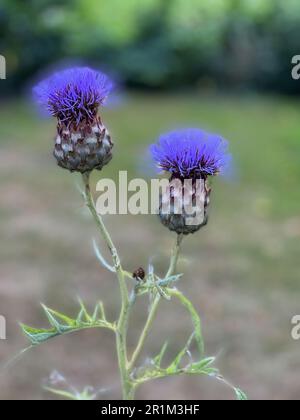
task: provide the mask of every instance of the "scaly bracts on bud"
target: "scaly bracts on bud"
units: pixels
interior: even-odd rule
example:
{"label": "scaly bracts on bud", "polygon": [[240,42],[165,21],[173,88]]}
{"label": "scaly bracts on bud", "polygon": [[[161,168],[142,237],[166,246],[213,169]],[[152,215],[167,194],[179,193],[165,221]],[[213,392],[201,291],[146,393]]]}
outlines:
{"label": "scaly bracts on bud", "polygon": [[[178,181],[180,185],[169,189],[161,195],[160,200],[159,216],[163,224],[171,230],[179,234],[185,234],[194,233],[207,224],[208,218],[208,209],[210,198],[211,189],[208,184],[208,177],[222,173],[229,163],[231,157],[227,150],[228,144],[224,139],[217,135],[211,134],[199,129],[181,129],[161,136],[157,144],[152,145],[150,149],[152,156],[158,167],[160,169],[169,173],[171,182]],[[166,202],[169,202],[169,211],[163,211],[163,207]],[[181,204],[176,206],[176,198],[181,194]],[[187,179],[191,182],[189,188],[184,184]],[[201,181],[200,188],[197,188],[197,181]],[[192,212],[187,212],[187,207],[192,208]],[[198,207],[198,217],[197,214],[197,205]]]}
{"label": "scaly bracts on bud", "polygon": [[211,189],[207,184],[207,180],[189,180],[183,181],[179,179],[173,179],[170,184],[170,188],[160,195],[159,217],[163,225],[167,227],[171,231],[175,231],[178,235],[183,234],[185,235],[194,233],[198,231],[208,223],[208,213]]}
{"label": "scaly bracts on bud", "polygon": [[59,166],[66,169],[83,173],[96,169],[100,170],[111,160],[113,143],[107,130],[98,115],[98,110],[104,103],[112,88],[112,83],[106,75],[86,67],[82,68],[78,67],[59,72],[38,84],[34,89],[34,95],[38,103],[51,115],[57,118],[58,122],[57,131],[55,142],[54,154]]}

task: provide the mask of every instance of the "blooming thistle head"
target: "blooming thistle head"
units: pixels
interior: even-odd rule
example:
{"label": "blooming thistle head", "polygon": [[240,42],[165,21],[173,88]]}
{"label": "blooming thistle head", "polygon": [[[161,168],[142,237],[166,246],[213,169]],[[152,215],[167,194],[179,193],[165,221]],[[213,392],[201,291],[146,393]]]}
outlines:
{"label": "blooming thistle head", "polygon": [[50,115],[58,118],[59,122],[63,123],[67,126],[72,125],[78,125],[84,121],[92,123],[97,115],[98,108],[103,105],[112,88],[112,83],[108,77],[102,73],[86,67],[76,67],[57,72],[47,79],[39,83],[33,90],[37,102],[45,108]]}
{"label": "blooming thistle head", "polygon": [[159,168],[164,171],[169,172],[173,177],[183,179],[205,179],[209,176],[217,175],[223,171],[230,161],[230,156],[227,151],[228,143],[219,136],[197,129],[182,129],[162,135],[159,139],[158,144],[152,145],[150,149],[154,160]]}
{"label": "blooming thistle head", "polygon": [[97,169],[101,170],[103,166],[109,162],[112,157],[112,151],[113,144],[109,135],[98,114],[99,107],[103,105],[113,86],[111,81],[105,74],[86,67],[74,67],[54,74],[47,79],[39,83],[33,90],[34,96],[38,104],[42,106],[47,112],[58,119],[57,136],[55,142],[54,155],[60,166],[71,171],[88,172]]}
{"label": "blooming thistle head", "polygon": [[[158,143],[151,146],[150,149],[152,156],[158,168],[169,173],[171,181],[180,181],[181,187],[180,196],[183,196],[180,206],[175,206],[175,202],[179,195],[179,190],[172,185],[169,191],[161,196],[159,213],[162,223],[172,231],[182,234],[186,234],[193,233],[197,231],[208,222],[208,209],[210,198],[211,189],[208,185],[208,177],[217,175],[225,170],[231,158],[228,152],[228,143],[224,139],[217,135],[211,134],[199,129],[182,129],[162,135],[159,139]],[[189,206],[194,209],[196,215],[195,204],[199,202],[198,198],[202,204],[202,220],[195,218],[196,222],[192,223],[188,222],[188,216],[192,216],[185,210]],[[167,201],[170,202],[169,212],[163,212],[163,204]],[[183,182],[187,180],[191,180],[191,186],[187,187]]]}

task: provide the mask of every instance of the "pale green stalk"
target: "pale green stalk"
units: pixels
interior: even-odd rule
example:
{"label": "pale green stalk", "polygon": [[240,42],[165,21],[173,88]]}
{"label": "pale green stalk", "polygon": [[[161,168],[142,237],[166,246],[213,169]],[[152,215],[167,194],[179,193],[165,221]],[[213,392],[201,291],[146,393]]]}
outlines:
{"label": "pale green stalk", "polygon": [[118,278],[121,296],[121,310],[117,324],[116,335],[116,339],[117,353],[122,385],[123,396],[124,400],[133,399],[134,385],[130,378],[128,367],[127,352],[127,329],[129,314],[130,304],[127,287],[125,279],[125,273],[122,268],[118,254],[110,235],[105,226],[102,217],[97,213],[94,201],[91,193],[90,184],[90,173],[85,173],[83,177],[85,188],[86,203],[108,247],[111,254],[115,270]]}
{"label": "pale green stalk", "polygon": [[[206,375],[214,377],[231,387],[234,391],[237,399],[243,400],[248,397],[239,389],[234,387],[223,378],[217,369],[212,366],[216,358],[204,358],[204,349],[200,318],[193,304],[177,289],[171,285],[182,276],[175,274],[183,235],[178,235],[171,255],[170,264],[165,277],[161,279],[155,274],[152,266],[145,282],[136,282],[130,295],[126,282],[126,278],[133,280],[133,276],[127,271],[123,270],[118,253],[101,217],[97,212],[90,187],[90,172],[83,175],[86,204],[90,211],[111,254],[113,265],[108,264],[94,243],[95,252],[99,260],[108,270],[116,273],[119,283],[121,299],[121,308],[118,320],[112,323],[107,321],[102,303],[97,304],[93,313],[89,314],[81,300],[79,300],[80,306],[80,311],[77,318],[73,319],[63,314],[42,305],[51,327],[47,329],[38,329],[25,325],[21,325],[23,331],[30,340],[33,347],[54,337],[87,328],[108,328],[116,333],[116,345],[121,381],[123,400],[130,400],[134,399],[136,389],[142,384],[152,379],[185,374],[192,375]],[[193,332],[183,348],[176,356],[169,366],[164,368],[161,363],[166,350],[166,344],[164,344],[159,354],[152,359],[151,367],[135,365],[140,356],[156,316],[161,297],[176,298],[185,308],[189,312],[193,326]],[[142,331],[136,347],[129,363],[127,352],[127,336],[130,312],[137,298],[145,294],[155,295],[151,305],[146,323]],[[183,358],[188,354],[192,340],[197,344],[200,360],[183,365]],[[52,392],[73,399],[86,399],[95,398],[84,392],[80,395],[48,388]]]}
{"label": "pale green stalk", "polygon": [[[85,188],[85,193],[86,203],[97,225],[110,252],[119,282],[121,297],[121,310],[117,324],[116,335],[116,341],[118,360],[121,377],[123,399],[128,400],[133,399],[135,390],[137,384],[131,379],[131,373],[138,358],[141,352],[156,315],[158,307],[160,302],[161,296],[157,294],[149,312],[148,318],[130,362],[128,364],[127,351],[127,337],[128,323],[131,306],[133,302],[129,299],[125,276],[128,276],[128,272],[124,271],[121,265],[119,255],[108,231],[105,226],[102,218],[97,212],[90,188],[90,173],[85,173],[83,177]],[[175,272],[179,254],[180,246],[182,239],[182,235],[178,235],[176,239],[176,243],[173,250],[168,271],[166,277],[170,276]]]}
{"label": "pale green stalk", "polygon": [[[82,175],[85,187],[85,193],[86,203],[91,213],[110,252],[115,270],[119,283],[121,298],[121,309],[118,320],[116,324],[116,342],[118,361],[121,378],[122,392],[124,401],[134,399],[134,395],[137,387],[144,381],[133,379],[133,373],[136,367],[135,365],[141,353],[156,316],[161,298],[161,296],[157,291],[150,309],[147,320],[132,356],[130,362],[128,362],[127,349],[127,339],[128,325],[131,308],[135,301],[135,293],[130,299],[125,278],[132,277],[129,272],[123,270],[117,250],[105,226],[102,218],[97,212],[90,188],[90,173]],[[196,341],[198,342],[200,353],[203,353],[203,345],[200,320],[191,302],[175,289],[167,288],[168,294],[179,299],[190,313],[194,324]],[[171,256],[169,267],[165,277],[166,279],[175,274],[183,235],[177,235],[176,240]]]}
{"label": "pale green stalk", "polygon": [[[136,348],[133,353],[129,366],[131,368],[133,368],[144,346],[145,342],[154,320],[158,309],[161,298],[160,294],[157,293],[151,306],[147,320],[144,328],[140,337]],[[169,268],[167,272],[166,277],[167,278],[174,274],[176,270],[179,255],[180,247],[183,237],[181,234],[176,237],[176,242],[172,252]]]}

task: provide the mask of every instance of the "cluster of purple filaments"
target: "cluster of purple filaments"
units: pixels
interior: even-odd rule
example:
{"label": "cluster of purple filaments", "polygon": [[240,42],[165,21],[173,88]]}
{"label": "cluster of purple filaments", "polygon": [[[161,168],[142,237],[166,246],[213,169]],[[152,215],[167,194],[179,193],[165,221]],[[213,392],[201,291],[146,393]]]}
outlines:
{"label": "cluster of purple filaments", "polygon": [[50,115],[57,117],[60,122],[66,125],[72,124],[77,125],[84,121],[89,123],[95,119],[99,106],[103,105],[113,86],[112,82],[105,74],[86,67],[76,67],[56,73],[47,79],[38,84],[34,89],[34,96],[38,103],[43,106]]}
{"label": "cluster of purple filaments", "polygon": [[204,131],[199,129],[182,129],[162,135],[159,139],[158,143],[150,147],[151,154],[159,169],[171,173],[173,177],[185,178],[203,178],[221,173],[228,167],[231,157],[228,151],[228,142],[221,137]]}

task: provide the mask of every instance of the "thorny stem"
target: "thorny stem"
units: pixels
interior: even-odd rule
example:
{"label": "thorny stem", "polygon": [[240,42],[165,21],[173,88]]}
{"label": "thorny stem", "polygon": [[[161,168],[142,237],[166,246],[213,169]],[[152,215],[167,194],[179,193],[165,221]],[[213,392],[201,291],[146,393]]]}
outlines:
{"label": "thorny stem", "polygon": [[[154,320],[156,316],[159,305],[161,298],[160,294],[157,293],[149,311],[148,317],[144,328],[139,339],[137,346],[133,353],[132,357],[129,364],[129,368],[132,369],[134,366],[144,346],[145,342]],[[166,275],[166,278],[169,277],[175,273],[179,256],[180,246],[184,235],[177,235],[175,245],[172,252],[169,268]]]}
{"label": "thorny stem", "polygon": [[122,385],[123,397],[124,400],[134,399],[134,385],[130,378],[127,356],[127,328],[129,316],[130,303],[128,295],[128,291],[125,279],[125,273],[122,268],[116,248],[104,224],[102,217],[97,212],[90,188],[90,173],[86,173],[82,175],[85,188],[85,192],[86,204],[90,211],[98,227],[111,254],[115,270],[118,278],[121,296],[121,310],[117,324],[116,335],[116,339],[117,353]]}

